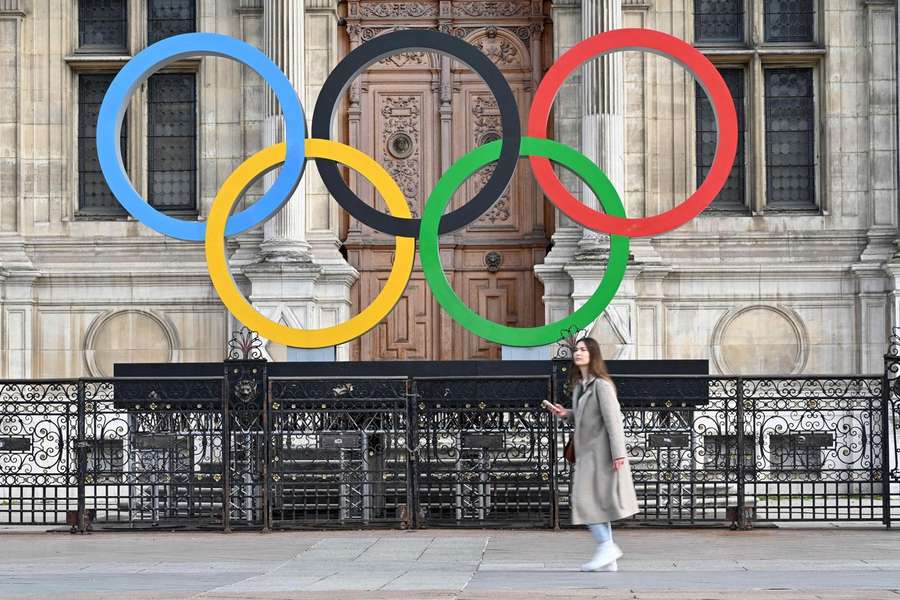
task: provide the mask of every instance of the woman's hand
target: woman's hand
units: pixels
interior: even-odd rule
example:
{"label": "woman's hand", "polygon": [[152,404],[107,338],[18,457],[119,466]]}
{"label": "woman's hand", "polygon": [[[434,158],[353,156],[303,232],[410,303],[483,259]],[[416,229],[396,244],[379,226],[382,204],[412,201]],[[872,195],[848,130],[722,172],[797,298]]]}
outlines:
{"label": "woman's hand", "polygon": [[568,417],[571,411],[562,406],[561,404],[557,403],[553,404],[547,403],[543,405],[547,410],[556,416],[560,418],[564,418]]}
{"label": "woman's hand", "polygon": [[623,467],[628,458],[618,458],[614,459],[612,463],[612,467],[614,471],[618,471],[621,467]]}

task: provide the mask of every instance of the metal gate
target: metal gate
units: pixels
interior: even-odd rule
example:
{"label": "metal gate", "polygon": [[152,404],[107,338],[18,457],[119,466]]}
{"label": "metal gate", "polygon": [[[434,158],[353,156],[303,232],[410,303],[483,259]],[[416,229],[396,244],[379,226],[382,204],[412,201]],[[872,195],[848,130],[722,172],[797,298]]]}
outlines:
{"label": "metal gate", "polygon": [[185,525],[220,527],[223,497],[222,476],[222,430],[221,378],[82,380],[79,384],[80,396],[78,454],[80,492],[89,522],[110,527],[180,527]]}
{"label": "metal gate", "polygon": [[269,466],[268,489],[270,525],[274,527],[317,526],[409,525],[411,498],[407,403],[409,382],[404,378],[388,378],[377,380],[366,378],[320,379],[304,378],[274,379],[270,380],[268,411]]}
{"label": "metal gate", "polygon": [[416,487],[422,523],[426,525],[464,525],[553,526],[555,515],[554,477],[555,473],[555,427],[549,413],[541,408],[541,401],[552,399],[551,377],[519,377],[515,378],[470,377],[456,378],[414,379],[415,419],[417,434]]}

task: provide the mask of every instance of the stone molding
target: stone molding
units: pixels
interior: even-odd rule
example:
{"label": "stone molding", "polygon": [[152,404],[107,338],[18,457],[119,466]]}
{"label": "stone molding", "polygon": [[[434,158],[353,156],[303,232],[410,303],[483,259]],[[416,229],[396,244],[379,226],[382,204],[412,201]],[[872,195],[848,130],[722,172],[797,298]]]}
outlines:
{"label": "stone molding", "polygon": [[24,0],[0,0],[0,16],[5,16],[9,15],[14,16],[25,16]]}
{"label": "stone molding", "polygon": [[794,364],[790,372],[779,371],[779,373],[792,375],[803,372],[807,362],[809,345],[809,336],[803,321],[795,311],[785,306],[765,304],[751,304],[735,308],[725,313],[714,326],[710,341],[710,357],[718,372],[724,374],[732,374],[732,368],[728,364],[722,352],[722,345],[729,326],[739,317],[752,311],[760,310],[771,311],[784,319],[792,328],[798,344],[798,348],[794,358]]}
{"label": "stone molding", "polygon": [[96,361],[96,351],[95,344],[97,335],[103,330],[103,326],[111,320],[118,317],[130,314],[136,314],[149,319],[158,325],[165,335],[169,348],[168,362],[178,362],[180,354],[180,344],[176,328],[164,317],[151,310],[128,308],[109,310],[100,315],[90,324],[84,337],[82,349],[88,372],[93,377],[112,377],[113,373],[103,373]]}

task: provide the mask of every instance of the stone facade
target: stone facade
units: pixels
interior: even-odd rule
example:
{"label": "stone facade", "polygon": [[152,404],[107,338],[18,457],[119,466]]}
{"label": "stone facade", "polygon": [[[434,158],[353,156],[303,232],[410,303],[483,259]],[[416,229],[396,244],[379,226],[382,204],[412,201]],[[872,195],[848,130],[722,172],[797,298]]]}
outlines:
{"label": "stone facade", "polygon": [[[0,378],[110,376],[114,361],[220,361],[233,324],[211,286],[201,244],[168,240],[129,218],[92,218],[79,214],[77,128],[78,78],[81,73],[110,72],[146,45],[147,1],[128,0],[128,52],[121,56],[80,51],[78,35],[78,2],[4,0],[0,2],[0,325]],[[346,319],[350,315],[349,292],[356,275],[339,253],[339,213],[317,180],[315,169],[308,169],[304,183],[279,216],[266,225],[230,240],[232,272],[242,291],[271,319],[296,326],[324,326]],[[280,136],[278,116],[259,76],[234,61],[217,58],[186,62],[177,69],[196,72],[197,99],[198,218],[203,219],[222,181],[242,160]],[[304,106],[311,107],[326,74],[338,60],[340,44],[337,0],[278,1],[248,0],[202,0],[195,5],[197,30],[232,35],[268,52],[294,82],[303,82]],[[146,85],[137,91],[129,112],[129,173],[137,189],[146,195],[147,177],[142,130],[146,125]],[[273,359],[284,355],[284,348],[269,345]],[[261,193],[258,185],[247,196],[252,199]]]}
{"label": "stone facade", "polygon": [[[746,213],[706,213],[673,233],[632,242],[633,261],[613,305],[591,328],[613,358],[709,358],[713,372],[835,373],[879,371],[888,328],[900,321],[897,179],[897,2],[893,0],[816,0],[817,43],[800,49],[761,43],[763,0],[745,0],[749,48],[703,47],[704,52],[724,67],[738,66],[748,72]],[[128,0],[130,54],[116,55],[78,52],[78,3],[59,0],[0,0],[0,378],[108,376],[114,361],[219,361],[233,324],[210,285],[201,244],[177,242],[159,235],[129,218],[98,218],[80,213],[78,202],[78,79],[81,74],[111,72],[146,44],[146,1]],[[695,85],[682,69],[659,57],[627,53],[572,76],[556,100],[555,137],[596,159],[617,184],[630,216],[665,212],[696,187]],[[232,272],[241,290],[271,319],[295,326],[320,328],[349,318],[357,272],[340,253],[348,226],[311,167],[302,186],[276,219],[229,242]],[[337,0],[202,0],[196,3],[197,29],[232,35],[267,51],[303,91],[304,106],[310,114],[318,87],[349,44]],[[176,66],[197,77],[197,218],[203,219],[223,179],[246,157],[280,137],[280,118],[264,84],[252,71],[226,59],[205,59]],[[816,199],[813,210],[784,213],[766,205],[764,73],[768,67],[800,64],[812,68],[814,78]],[[550,4],[546,34],[556,56],[586,36],[614,27],[649,27],[694,40],[694,0],[558,0]],[[543,287],[545,320],[557,320],[585,301],[603,272],[605,236],[586,233],[557,213],[552,250],[534,270]],[[147,193],[146,86],[137,91],[129,112],[129,171],[138,190]],[[285,349],[271,343],[266,349],[274,359],[285,357]],[[573,193],[582,193],[577,179],[562,175]],[[339,359],[351,356],[347,347],[337,349]],[[247,195],[258,197],[261,183]]]}
{"label": "stone facade", "polygon": [[[764,2],[751,0],[744,2],[706,2],[721,11],[728,5],[744,5],[747,42],[740,48],[696,44],[719,66],[742,68],[746,74],[747,209],[738,212],[707,212],[674,232],[632,243],[633,262],[614,304],[590,329],[613,359],[709,358],[714,373],[823,373],[880,371],[889,326],[898,322],[895,275],[897,231],[897,2],[880,0],[809,2],[815,8],[815,43],[800,45],[764,43]],[[695,88],[683,68],[656,56],[627,53],[624,78],[613,64],[596,73],[586,72],[582,89],[574,78],[557,102],[556,137],[599,158],[625,156],[623,196],[629,216],[650,215],[672,208],[695,189]],[[768,68],[811,67],[814,81],[816,198],[811,210],[789,212],[766,206],[765,101],[761,86]],[[545,282],[547,319],[556,318],[584,302],[596,285],[604,264],[604,239],[592,240],[561,216],[554,238],[555,246],[537,275]],[[694,0],[604,0],[598,4],[621,13],[621,26],[654,28],[694,41]],[[619,24],[574,0],[553,3],[557,55],[577,41]],[[624,115],[625,127],[609,127],[598,137],[594,122],[616,122]],[[576,195],[580,186],[570,178],[564,181]],[[615,102],[624,94],[624,107]]]}

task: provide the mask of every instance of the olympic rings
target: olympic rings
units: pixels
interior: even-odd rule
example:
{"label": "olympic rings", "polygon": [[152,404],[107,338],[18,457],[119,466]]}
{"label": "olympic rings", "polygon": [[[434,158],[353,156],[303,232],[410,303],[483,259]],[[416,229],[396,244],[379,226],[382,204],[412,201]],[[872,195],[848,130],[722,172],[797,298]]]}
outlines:
{"label": "olympic rings", "polygon": [[[528,120],[528,137],[522,137],[515,97],[499,68],[475,47],[450,35],[428,30],[405,30],[384,34],[359,46],[337,65],[324,84],[312,116],[312,139],[307,139],[303,109],[289,80],[264,54],[243,42],[222,35],[199,33],[179,35],[157,42],[131,59],[115,77],[98,112],[97,149],[100,167],[114,196],[132,216],[164,235],[191,241],[203,241],[211,280],[224,305],[238,321],[270,340],[294,347],[317,348],[341,344],[360,336],[377,325],[402,297],[414,266],[416,237],[420,240],[422,269],[438,303],[462,326],[489,341],[512,346],[538,346],[556,342],[566,329],[583,329],[607,308],[623,279],[629,256],[629,238],[654,235],[679,227],[705,209],[726,183],[737,148],[737,117],[729,90],[715,67],[690,45],[663,33],[643,28],[608,31],[579,43],[560,58],[537,88]],[[663,214],[642,218],[627,218],[619,195],[600,168],[576,150],[544,138],[554,97],[569,73],[589,59],[611,52],[625,50],[649,51],[673,58],[694,75],[712,101],[719,135],[714,162],[705,180],[686,201]],[[207,223],[184,221],[162,214],[145,202],[130,184],[120,157],[119,134],[128,99],[142,80],[172,61],[190,55],[213,55],[232,58],[249,66],[273,87],[284,115],[286,141],[261,150],[242,163],[225,181],[212,204]],[[454,293],[440,265],[439,235],[463,228],[484,213],[505,191],[514,174],[520,155],[528,156],[537,181],[549,199],[578,224],[610,234],[611,254],[602,280],[587,302],[566,318],[538,327],[516,328],[495,323],[475,313]],[[229,272],[224,239],[265,222],[288,200],[303,175],[307,156],[314,157],[327,190],[357,220],[397,238],[395,257],[387,282],[371,304],[346,322],[321,329],[295,329],[263,317],[241,294]],[[453,57],[479,73],[496,98],[501,114],[502,138],[468,152],[444,173],[426,202],[421,220],[413,219],[401,189],[384,168],[360,151],[328,139],[336,105],[348,85],[364,68],[386,55],[408,49],[433,50]],[[391,214],[385,214],[366,204],[343,182],[336,163],[341,162],[367,178],[383,198]],[[548,158],[579,174],[598,198],[605,212],[590,209],[567,191],[556,176]],[[444,216],[444,210],[459,187],[475,172],[494,161],[496,165],[486,184],[468,203]],[[238,198],[257,177],[282,165],[281,172],[273,185],[250,207],[229,217]]]}
{"label": "olympic rings", "polygon": [[563,54],[548,71],[535,92],[528,121],[528,136],[546,137],[547,124],[554,97],[570,73],[586,61],[613,51],[637,50],[648,51],[673,58],[694,75],[709,97],[715,114],[718,133],[717,149],[713,163],[704,181],[686,201],[667,212],[644,218],[631,218],[601,213],[583,204],[568,191],[556,175],[547,158],[532,156],[530,161],[535,178],[549,199],[564,213],[576,222],[595,231],[639,237],[651,236],[675,229],[696,216],[708,206],[726,183],[735,159],[738,137],[736,112],[730,92],[718,71],[706,57],[684,41],[661,32],[647,29],[619,29],[602,33],[582,41]]}
{"label": "olympic rings", "polygon": [[[621,235],[610,235],[610,256],[602,281],[586,303],[570,315],[554,323],[528,328],[509,327],[489,320],[470,309],[454,292],[443,271],[440,261],[438,237],[438,224],[445,208],[458,188],[475,172],[497,158],[500,150],[498,140],[479,147],[462,157],[442,176],[425,205],[422,217],[419,240],[422,269],[433,295],[450,316],[468,330],[489,341],[510,346],[537,346],[558,342],[561,332],[573,327],[579,331],[595,320],[609,305],[624,277],[629,256],[629,238]],[[547,139],[523,137],[520,152],[526,156],[550,157],[579,175],[598,198],[606,212],[624,218],[625,211],[616,189],[597,165],[572,148]]]}
{"label": "olympic rings", "polygon": [[[452,36],[437,31],[417,29],[396,31],[379,36],[356,48],[337,65],[324,83],[315,106],[311,128],[313,138],[330,139],[332,119],[342,94],[351,81],[369,65],[383,57],[399,50],[419,49],[436,51],[460,60],[480,75],[495,97],[500,111],[503,145],[495,169],[480,191],[466,204],[443,217],[440,224],[440,233],[446,233],[463,228],[487,211],[503,193],[513,177],[518,160],[521,137],[521,128],[516,100],[508,83],[496,65],[476,47]],[[318,160],[317,167],[325,186],[338,203],[356,219],[379,231],[397,236],[417,237],[421,228],[419,220],[387,215],[367,204],[346,185],[334,161]]]}
{"label": "olympic rings", "polygon": [[[238,321],[272,341],[295,347],[317,348],[341,344],[360,336],[378,324],[392,309],[404,292],[413,268],[415,252],[415,239],[410,237],[397,237],[394,263],[387,281],[381,291],[368,307],[346,322],[322,329],[295,329],[270,320],[261,314],[242,296],[230,274],[225,253],[224,237],[226,220],[235,203],[243,192],[258,176],[280,165],[285,159],[285,143],[280,143],[261,150],[241,164],[227,179],[219,191],[211,207],[206,231],[205,248],[210,277],[222,301]],[[345,164],[365,177],[382,196],[390,211],[402,217],[410,217],[410,211],[402,192],[390,174],[373,159],[358,150],[331,140],[306,139],[306,155],[315,158],[325,158]]]}
{"label": "olympic rings", "polygon": [[275,214],[291,196],[302,177],[305,163],[304,144],[306,129],[302,106],[290,82],[281,70],[264,54],[245,42],[223,35],[208,33],[190,33],[170,37],[151,45],[128,61],[113,79],[99,110],[96,135],[98,160],[108,186],[121,205],[136,219],[162,234],[186,241],[203,241],[205,224],[178,219],[159,212],[143,199],[131,184],[121,159],[120,131],[128,100],[141,81],[166,65],[187,56],[208,55],[231,58],[253,68],[273,89],[282,109],[287,147],[284,166],[274,184],[254,204],[229,218],[225,235],[233,236],[253,227]]}

